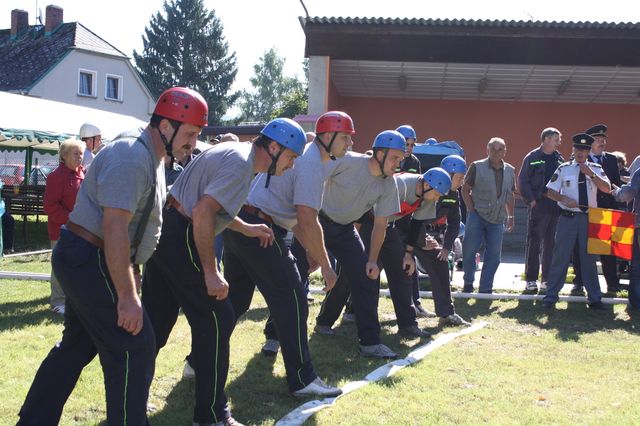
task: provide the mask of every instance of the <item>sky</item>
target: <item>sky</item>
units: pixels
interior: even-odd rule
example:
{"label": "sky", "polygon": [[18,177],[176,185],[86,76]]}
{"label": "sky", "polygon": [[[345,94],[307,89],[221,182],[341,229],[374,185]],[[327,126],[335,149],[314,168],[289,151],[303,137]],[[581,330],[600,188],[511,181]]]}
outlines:
{"label": "sky", "polygon": [[[303,0],[310,16],[457,19],[488,19],[613,22],[640,22],[640,2],[633,0],[582,1],[568,0],[524,0],[520,1],[476,0]],[[301,63],[304,57],[304,34],[298,19],[306,14],[299,0],[205,0],[206,8],[213,9],[223,24],[225,37],[231,50],[237,53],[238,74],[234,86],[234,90],[251,89],[249,80],[253,73],[253,67],[266,50],[275,47],[286,60],[285,75],[303,77]],[[142,35],[152,16],[162,9],[165,0],[0,0],[0,28],[10,28],[10,10],[23,9],[29,13],[29,24],[35,24],[36,10],[41,9],[44,14],[47,5],[53,4],[64,8],[64,22],[78,21],[131,58],[133,50],[142,53]]]}

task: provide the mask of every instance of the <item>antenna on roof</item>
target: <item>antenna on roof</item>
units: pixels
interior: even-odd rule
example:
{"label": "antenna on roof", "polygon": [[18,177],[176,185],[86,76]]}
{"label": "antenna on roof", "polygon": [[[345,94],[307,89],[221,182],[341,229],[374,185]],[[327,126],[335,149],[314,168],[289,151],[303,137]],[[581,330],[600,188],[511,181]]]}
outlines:
{"label": "antenna on roof", "polygon": [[308,18],[309,20],[309,14],[307,9],[305,5],[303,0],[300,0],[300,2],[305,12],[307,20]]}
{"label": "antenna on roof", "polygon": [[42,21],[42,10],[40,7],[38,10],[37,16],[36,18],[39,23],[40,26],[44,25]]}

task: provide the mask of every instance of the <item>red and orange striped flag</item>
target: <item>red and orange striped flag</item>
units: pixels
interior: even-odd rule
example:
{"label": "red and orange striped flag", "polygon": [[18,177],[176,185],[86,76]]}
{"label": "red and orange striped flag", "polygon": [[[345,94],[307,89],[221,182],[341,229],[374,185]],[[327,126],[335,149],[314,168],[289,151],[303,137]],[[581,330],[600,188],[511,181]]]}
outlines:
{"label": "red and orange striped flag", "polygon": [[634,214],[617,210],[590,207],[588,214],[589,218],[588,231],[588,245],[587,250],[589,254],[613,255],[626,260],[631,260],[634,234]]}

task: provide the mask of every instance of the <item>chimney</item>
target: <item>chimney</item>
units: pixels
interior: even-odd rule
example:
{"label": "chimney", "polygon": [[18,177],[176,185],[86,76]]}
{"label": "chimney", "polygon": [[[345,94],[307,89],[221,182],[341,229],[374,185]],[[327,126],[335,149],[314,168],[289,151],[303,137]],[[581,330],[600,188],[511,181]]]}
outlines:
{"label": "chimney", "polygon": [[16,39],[20,33],[22,33],[28,26],[28,12],[18,9],[14,9],[11,13],[11,31],[10,35],[11,39]]}
{"label": "chimney", "polygon": [[63,10],[61,7],[53,5],[49,5],[46,7],[45,28],[45,35],[50,35],[59,25],[63,23]]}

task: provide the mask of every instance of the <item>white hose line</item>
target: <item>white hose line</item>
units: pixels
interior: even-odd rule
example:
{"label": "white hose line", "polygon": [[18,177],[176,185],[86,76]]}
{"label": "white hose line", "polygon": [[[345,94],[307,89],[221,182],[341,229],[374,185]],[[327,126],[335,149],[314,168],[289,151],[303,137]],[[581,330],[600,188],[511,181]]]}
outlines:
{"label": "white hose line", "polygon": [[43,273],[27,272],[0,271],[0,279],[26,280],[41,281],[50,281],[50,274]]}
{"label": "white hose line", "polygon": [[35,255],[44,254],[50,253],[53,250],[49,249],[45,249],[47,250],[41,250],[29,252],[25,252],[8,254],[4,255],[4,258],[11,258],[18,257]]}
{"label": "white hose line", "polygon": [[382,366],[371,372],[362,380],[347,383],[342,388],[343,394],[337,397],[326,398],[322,400],[315,400],[309,401],[301,405],[280,419],[275,425],[278,426],[298,426],[303,424],[307,420],[316,412],[333,405],[337,400],[362,387],[374,382],[391,377],[400,370],[405,367],[418,362],[427,356],[429,353],[461,336],[475,332],[486,326],[487,322],[482,321],[455,333],[447,333],[417,348],[409,353],[405,358],[392,361]]}
{"label": "white hose line", "polygon": [[[453,299],[472,299],[495,300],[535,300],[542,301],[545,295],[529,295],[514,293],[494,293],[490,294],[482,293],[465,293],[459,291],[451,293]],[[588,303],[587,297],[583,296],[567,296],[559,295],[559,301]],[[627,304],[629,299],[623,298],[607,298],[603,297],[601,301],[605,304]],[[320,287],[310,287],[310,292],[314,294],[325,294]],[[420,291],[420,296],[424,298],[433,298],[431,291]],[[380,289],[380,295],[390,297],[390,293],[388,289]]]}

